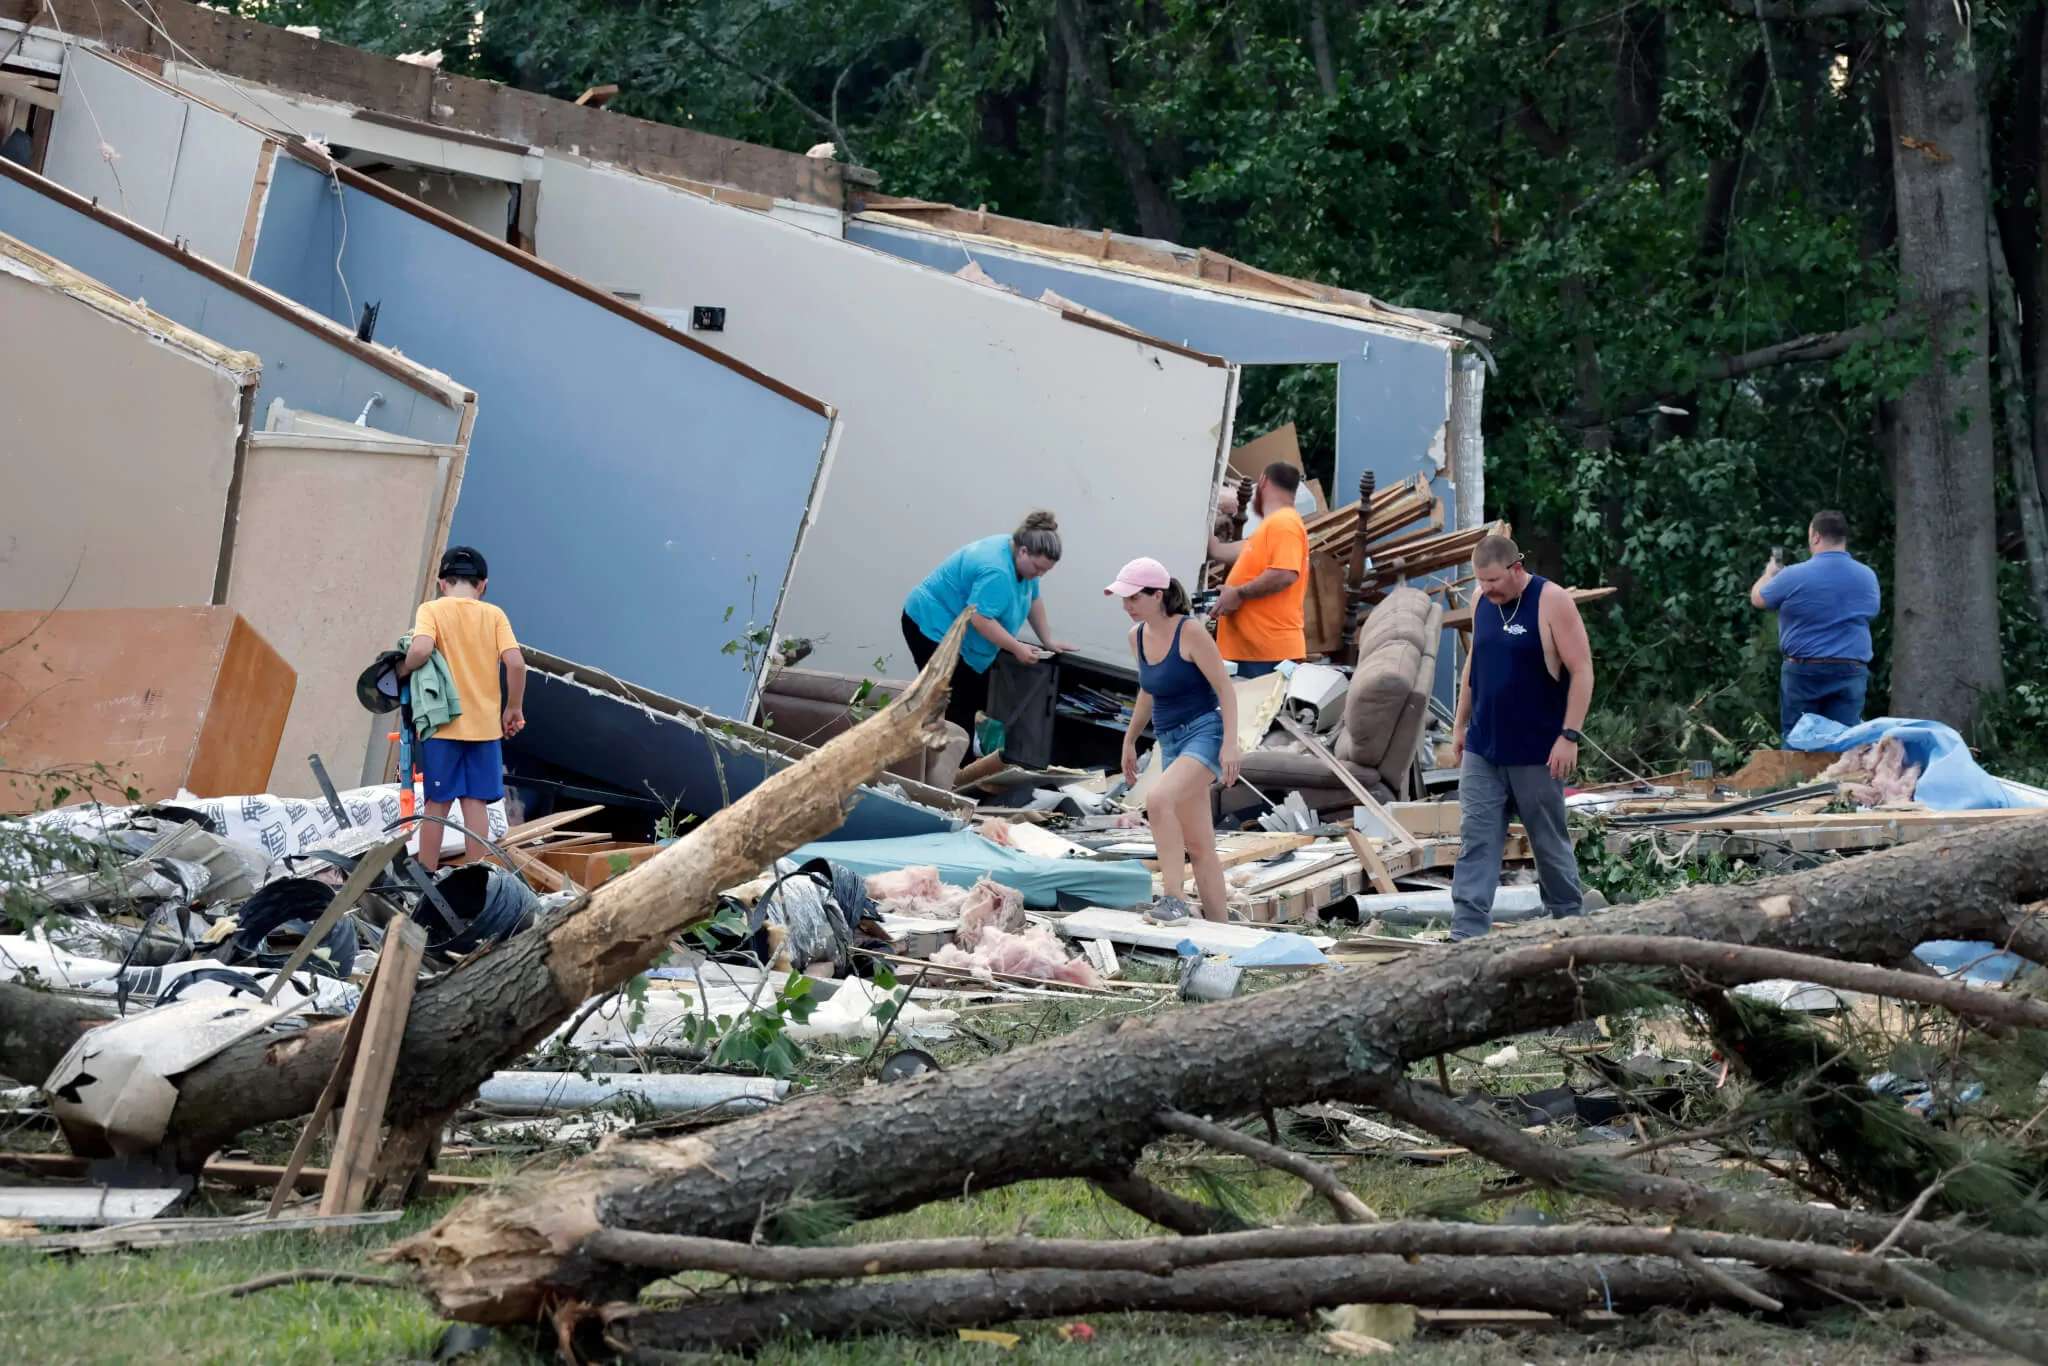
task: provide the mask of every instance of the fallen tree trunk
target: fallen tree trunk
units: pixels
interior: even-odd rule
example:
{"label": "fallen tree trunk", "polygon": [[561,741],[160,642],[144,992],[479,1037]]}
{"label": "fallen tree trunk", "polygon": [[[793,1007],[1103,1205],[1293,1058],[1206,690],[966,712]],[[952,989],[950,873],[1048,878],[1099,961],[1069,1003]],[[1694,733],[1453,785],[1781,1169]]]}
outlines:
{"label": "fallen tree trunk", "polygon": [[1746,1307],[1754,1301],[1725,1282],[1784,1304],[1839,1304],[1799,1279],[1736,1268],[1711,1276],[1663,1258],[1403,1257],[1382,1255],[1235,1262],[1165,1274],[1058,1270],[991,1271],[698,1299],[676,1308],[617,1307],[611,1313],[605,1335],[618,1350],[745,1350],[794,1334],[831,1338],[858,1332],[941,1330],[1104,1312],[1159,1311],[1301,1318],[1320,1308],[1352,1303],[1539,1310],[1572,1318],[1596,1310],[1640,1311],[1655,1307]]}
{"label": "fallen tree trunk", "polygon": [[[773,860],[841,825],[845,799],[902,757],[939,736],[951,673],[965,626],[963,616],[914,683],[878,713],[767,780],[645,864],[417,991],[408,1019],[385,1114],[408,1150],[425,1146],[410,1140],[430,1134],[495,1071],[529,1051],[589,999],[647,969],[678,933],[708,916],[720,891],[753,876]],[[336,1021],[287,1036],[259,1035],[228,1048],[183,1076],[167,1139],[183,1169],[196,1171],[211,1152],[249,1126],[310,1113],[339,1056],[345,1021]],[[0,995],[0,1070],[17,1076],[49,1053],[45,1041],[61,1029],[57,998],[16,989]],[[15,1038],[27,1041],[17,1063],[7,1050]]]}
{"label": "fallen tree trunk", "polygon": [[26,1084],[40,1085],[82,1034],[116,1016],[111,1003],[80,1000],[8,982],[0,982],[0,1073]]}
{"label": "fallen tree trunk", "polygon": [[677,1143],[621,1145],[549,1176],[470,1201],[394,1251],[418,1266],[423,1286],[449,1316],[494,1322],[526,1321],[554,1294],[590,1302],[630,1297],[649,1276],[604,1267],[578,1254],[578,1244],[600,1226],[742,1238],[791,1201],[828,1198],[866,1218],[987,1187],[1043,1177],[1117,1178],[1159,1133],[1152,1118],[1164,1109],[1225,1115],[1361,1094],[1370,1083],[1447,1050],[1573,1021],[1584,1006],[1578,981],[1564,969],[1532,974],[1505,991],[1490,965],[1512,951],[1581,934],[1680,935],[1887,964],[1902,960],[1916,943],[1935,938],[2004,940],[2016,930],[2019,905],[2048,896],[2048,816],[2025,816],[1949,841],[1932,840],[1763,883],[1693,888],[1656,902],[1588,917],[1566,929],[1553,922],[1518,927],[1364,972],[1335,973],[1267,993],[1178,1013],[1167,1023],[1120,1018],[989,1061],[847,1096],[815,1096]]}

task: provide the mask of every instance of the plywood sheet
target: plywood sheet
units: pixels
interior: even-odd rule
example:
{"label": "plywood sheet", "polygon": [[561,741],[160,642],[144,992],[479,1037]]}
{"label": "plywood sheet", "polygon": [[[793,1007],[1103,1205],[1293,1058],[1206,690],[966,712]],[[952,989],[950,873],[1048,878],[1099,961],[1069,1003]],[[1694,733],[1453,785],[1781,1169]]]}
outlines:
{"label": "plywood sheet", "polygon": [[[10,722],[0,733],[0,767],[27,773],[80,773],[104,764],[109,797],[132,785],[145,800],[169,800],[183,785],[201,797],[259,793],[270,774],[296,682],[293,671],[267,642],[227,607],[192,607],[93,611],[0,612],[0,709]],[[15,813],[49,803],[48,786],[19,777],[0,789],[0,812]]]}
{"label": "plywood sheet", "polygon": [[284,796],[318,796],[306,756],[318,752],[331,772],[346,782],[361,770],[373,743],[391,728],[392,717],[371,717],[356,700],[354,683],[362,668],[410,627],[444,481],[456,451],[451,447],[399,442],[363,430],[356,436],[263,431],[251,439],[241,491],[241,511],[227,601],[266,637],[296,672],[300,682],[266,790]]}

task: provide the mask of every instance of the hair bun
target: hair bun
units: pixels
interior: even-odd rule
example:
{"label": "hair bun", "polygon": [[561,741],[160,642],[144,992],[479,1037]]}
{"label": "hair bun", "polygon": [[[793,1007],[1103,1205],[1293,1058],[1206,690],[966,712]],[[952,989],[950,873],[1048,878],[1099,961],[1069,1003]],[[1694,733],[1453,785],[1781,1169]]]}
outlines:
{"label": "hair bun", "polygon": [[1026,531],[1058,531],[1056,516],[1050,510],[1038,509],[1030,512],[1024,519],[1020,529]]}

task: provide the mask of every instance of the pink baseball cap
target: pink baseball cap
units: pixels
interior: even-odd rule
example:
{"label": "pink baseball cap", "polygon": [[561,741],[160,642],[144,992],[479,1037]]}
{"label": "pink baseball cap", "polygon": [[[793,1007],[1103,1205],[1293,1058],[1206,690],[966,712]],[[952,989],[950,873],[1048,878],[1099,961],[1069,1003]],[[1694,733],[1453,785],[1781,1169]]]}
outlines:
{"label": "pink baseball cap", "polygon": [[1131,596],[1144,590],[1164,590],[1171,584],[1171,577],[1166,568],[1157,560],[1147,557],[1140,557],[1129,562],[1120,570],[1115,581],[1105,588],[1105,594],[1123,597]]}

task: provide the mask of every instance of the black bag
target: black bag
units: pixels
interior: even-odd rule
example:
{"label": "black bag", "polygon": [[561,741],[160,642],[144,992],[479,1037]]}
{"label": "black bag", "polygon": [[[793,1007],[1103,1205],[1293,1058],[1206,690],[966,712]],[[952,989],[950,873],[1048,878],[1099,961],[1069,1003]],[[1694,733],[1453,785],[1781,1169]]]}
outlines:
{"label": "black bag", "polygon": [[1058,694],[1058,665],[1055,657],[1026,665],[1007,652],[1000,652],[990,669],[986,713],[1004,725],[1003,759],[1010,765],[1039,770],[1051,765],[1056,701]]}

